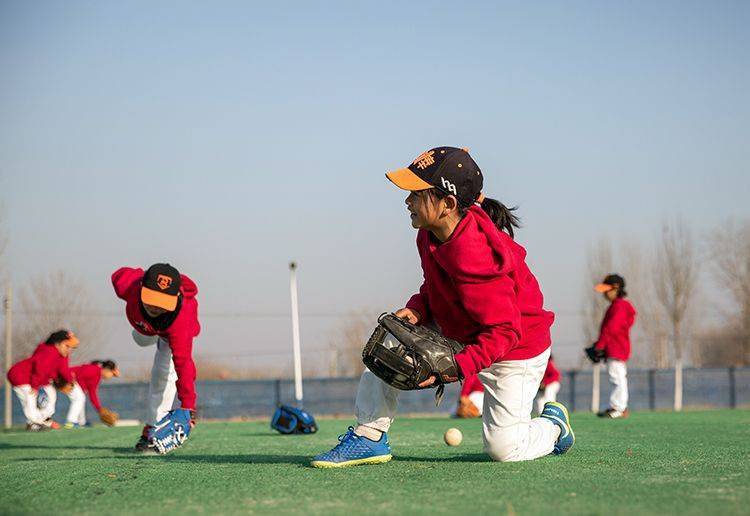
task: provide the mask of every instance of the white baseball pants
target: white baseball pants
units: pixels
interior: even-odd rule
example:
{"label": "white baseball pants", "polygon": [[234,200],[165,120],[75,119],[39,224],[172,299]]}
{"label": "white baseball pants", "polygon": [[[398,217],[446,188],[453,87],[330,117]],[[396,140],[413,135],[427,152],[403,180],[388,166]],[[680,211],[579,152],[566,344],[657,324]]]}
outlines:
{"label": "white baseball pants", "polygon": [[66,420],[66,423],[75,424],[82,426],[86,425],[85,405],[86,407],[86,395],[78,383],[74,383],[71,391],[68,395],[70,402],[69,408]]}
{"label": "white baseball pants", "polygon": [[612,391],[610,397],[610,408],[623,412],[627,409],[628,399],[629,395],[628,390],[627,373],[626,362],[618,360],[607,359],[609,380],[612,385]]}
{"label": "white baseball pants", "polygon": [[544,408],[545,403],[550,402],[556,401],[556,397],[560,389],[560,382],[551,382],[550,384],[546,385],[544,389],[537,397],[536,403],[537,413],[541,414]]}
{"label": "white baseball pants", "polygon": [[[531,460],[551,453],[559,435],[559,428],[549,420],[540,418],[531,419],[533,402],[545,370],[550,353],[549,349],[531,359],[496,363],[480,372],[479,378],[485,388],[482,417],[484,448],[493,460],[506,462]],[[399,391],[386,384],[366,369],[359,384],[355,406],[355,411],[358,424],[386,433],[395,417]]]}
{"label": "white baseball pants", "polygon": [[153,426],[170,411],[175,408],[177,375],[172,358],[171,350],[167,341],[157,336],[145,336],[133,329],[133,339],[141,347],[156,345],[156,349],[152,368],[148,394],[148,403],[145,423]]}
{"label": "white baseball pants", "polygon": [[24,385],[14,386],[13,390],[16,394],[21,404],[24,415],[28,424],[42,424],[54,414],[57,395],[56,389],[51,385],[42,386],[38,390],[44,390],[48,398],[47,404],[41,409],[37,408],[38,394],[28,383]]}

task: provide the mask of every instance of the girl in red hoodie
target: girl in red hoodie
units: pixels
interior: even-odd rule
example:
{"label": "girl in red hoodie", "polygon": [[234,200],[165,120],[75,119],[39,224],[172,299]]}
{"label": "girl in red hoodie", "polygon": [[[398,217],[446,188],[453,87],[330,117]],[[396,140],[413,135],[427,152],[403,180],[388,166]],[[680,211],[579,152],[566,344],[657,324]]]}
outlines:
{"label": "girl in red hoodie", "polygon": [[628,417],[629,413],[627,407],[628,401],[627,362],[631,354],[630,330],[635,321],[636,311],[632,304],[626,299],[625,281],[622,276],[615,274],[610,274],[599,284],[594,287],[596,291],[602,293],[610,304],[602,322],[598,340],[594,343],[594,348],[606,358],[609,378],[612,388],[610,399],[610,406],[606,411],[600,412],[598,416],[615,419]]}
{"label": "girl in red hoodie", "polygon": [[[575,442],[566,409],[558,403],[548,403],[540,418],[531,419],[534,398],[543,376],[550,353],[550,328],[555,315],[543,308],[543,297],[536,279],[525,262],[526,251],[512,239],[518,221],[512,211],[500,203],[482,195],[483,174],[465,149],[438,147],[421,154],[409,167],[386,174],[389,180],[410,193],[406,200],[412,226],[418,230],[417,246],[425,279],[418,292],[395,314],[415,324],[435,323],[445,336],[466,344],[465,348],[454,356],[464,379],[476,373],[485,388],[482,416],[485,451],[496,461],[524,461],[555,453],[565,453]],[[387,434],[396,412],[398,391],[366,370],[361,378],[356,400],[357,427],[344,434],[335,448],[314,458],[312,465],[318,467],[338,467],[359,464],[387,462],[391,457]],[[422,385],[435,384],[433,376]]]}
{"label": "girl in red hoodie", "polygon": [[[149,388],[146,424],[136,445],[136,451],[150,451],[148,436],[150,429],[174,408],[187,409],[194,415],[196,404],[196,370],[192,355],[193,339],[201,332],[198,318],[197,285],[187,276],[179,273],[177,269],[168,264],[154,264],[145,271],[139,268],[122,267],[113,273],[112,282],[116,295],[126,302],[126,316],[133,328],[132,336],[137,345],[144,347],[154,345],[156,349]],[[179,407],[175,406],[175,397],[179,398]]]}
{"label": "girl in red hoodie", "polygon": [[[78,338],[71,332],[67,330],[60,330],[53,333],[43,342],[38,345],[31,357],[25,359],[13,365],[7,373],[7,377],[20,402],[27,421],[27,431],[39,431],[60,427],[50,418],[54,413],[56,402],[56,391],[51,382],[59,376],[69,383],[73,381],[72,373],[69,368],[69,355],[79,344]],[[44,403],[38,403],[42,390],[46,399]]]}
{"label": "girl in red hoodie", "polygon": [[110,360],[95,361],[70,368],[75,381],[67,394],[70,400],[70,404],[65,425],[66,429],[83,427],[86,423],[85,404],[87,395],[98,414],[105,410],[98,399],[98,386],[102,379],[110,379],[114,377],[119,377],[120,373],[114,361]]}

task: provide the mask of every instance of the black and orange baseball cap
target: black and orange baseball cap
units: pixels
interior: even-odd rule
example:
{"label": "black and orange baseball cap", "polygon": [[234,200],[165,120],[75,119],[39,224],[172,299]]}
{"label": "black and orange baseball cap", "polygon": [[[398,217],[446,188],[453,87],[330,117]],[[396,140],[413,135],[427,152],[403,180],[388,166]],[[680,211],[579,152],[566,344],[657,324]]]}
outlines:
{"label": "black and orange baseball cap", "polygon": [[181,277],[179,271],[169,264],[161,263],[157,263],[147,269],[142,280],[141,295],[141,302],[145,304],[158,307],[168,311],[174,311],[177,306],[181,284]]}
{"label": "black and orange baseball cap", "polygon": [[411,191],[420,191],[435,188],[449,195],[454,195],[462,205],[469,206],[479,199],[483,185],[483,176],[478,166],[469,154],[467,149],[451,147],[436,147],[421,154],[409,165],[405,168],[395,170],[387,173],[386,177],[401,189]]}
{"label": "black and orange baseball cap", "polygon": [[594,288],[597,292],[604,293],[616,288],[623,289],[625,286],[625,281],[623,277],[617,274],[610,274],[605,277],[603,281],[595,286]]}

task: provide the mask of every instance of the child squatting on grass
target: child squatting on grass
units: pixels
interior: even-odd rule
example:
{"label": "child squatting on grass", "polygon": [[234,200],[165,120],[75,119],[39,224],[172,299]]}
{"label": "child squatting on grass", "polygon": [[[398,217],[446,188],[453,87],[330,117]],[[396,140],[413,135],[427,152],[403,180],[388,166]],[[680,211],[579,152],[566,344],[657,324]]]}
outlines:
{"label": "child squatting on grass", "polygon": [[[551,343],[550,330],[555,314],[543,309],[543,297],[537,281],[525,262],[526,250],[513,240],[514,229],[519,226],[517,217],[501,203],[482,195],[483,175],[466,149],[438,146],[422,154],[407,167],[385,174],[399,188],[410,192],[406,200],[412,226],[418,230],[417,245],[424,276],[422,287],[395,315],[415,324],[435,323],[444,335],[465,344],[465,348],[454,356],[464,379],[476,373],[485,388],[482,416],[484,448],[492,459],[498,461],[525,461],[552,454],[564,454],[575,444],[567,409],[561,403],[547,402],[540,417],[531,419],[533,402],[547,365]],[[357,426],[349,428],[332,450],[314,457],[311,464],[316,467],[337,467],[388,462],[392,457],[387,433],[395,416],[399,391],[366,370],[361,377],[355,404]],[[435,383],[432,376],[423,385]]]}

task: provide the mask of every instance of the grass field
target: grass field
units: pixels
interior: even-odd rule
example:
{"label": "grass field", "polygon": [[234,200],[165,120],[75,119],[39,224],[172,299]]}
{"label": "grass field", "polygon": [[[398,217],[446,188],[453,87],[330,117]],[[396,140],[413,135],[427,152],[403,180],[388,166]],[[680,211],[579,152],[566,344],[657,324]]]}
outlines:
{"label": "grass field", "polygon": [[[139,430],[135,428],[97,428],[36,434],[13,432],[0,434],[0,512],[5,514],[92,513],[302,513],[422,513],[561,514],[748,514],[750,499],[750,411],[713,411],[683,413],[636,413],[625,421],[599,420],[589,414],[574,414],[577,444],[567,456],[546,458],[524,463],[492,463],[482,453],[480,420],[399,419],[390,432],[395,458],[390,464],[320,471],[307,466],[310,456],[332,446],[348,421],[322,419],[320,432],[312,436],[281,436],[270,431],[266,423],[200,423],[189,444],[167,457],[140,456],[130,451]],[[442,444],[442,433],[452,425],[464,431],[464,443],[455,449]]]}

